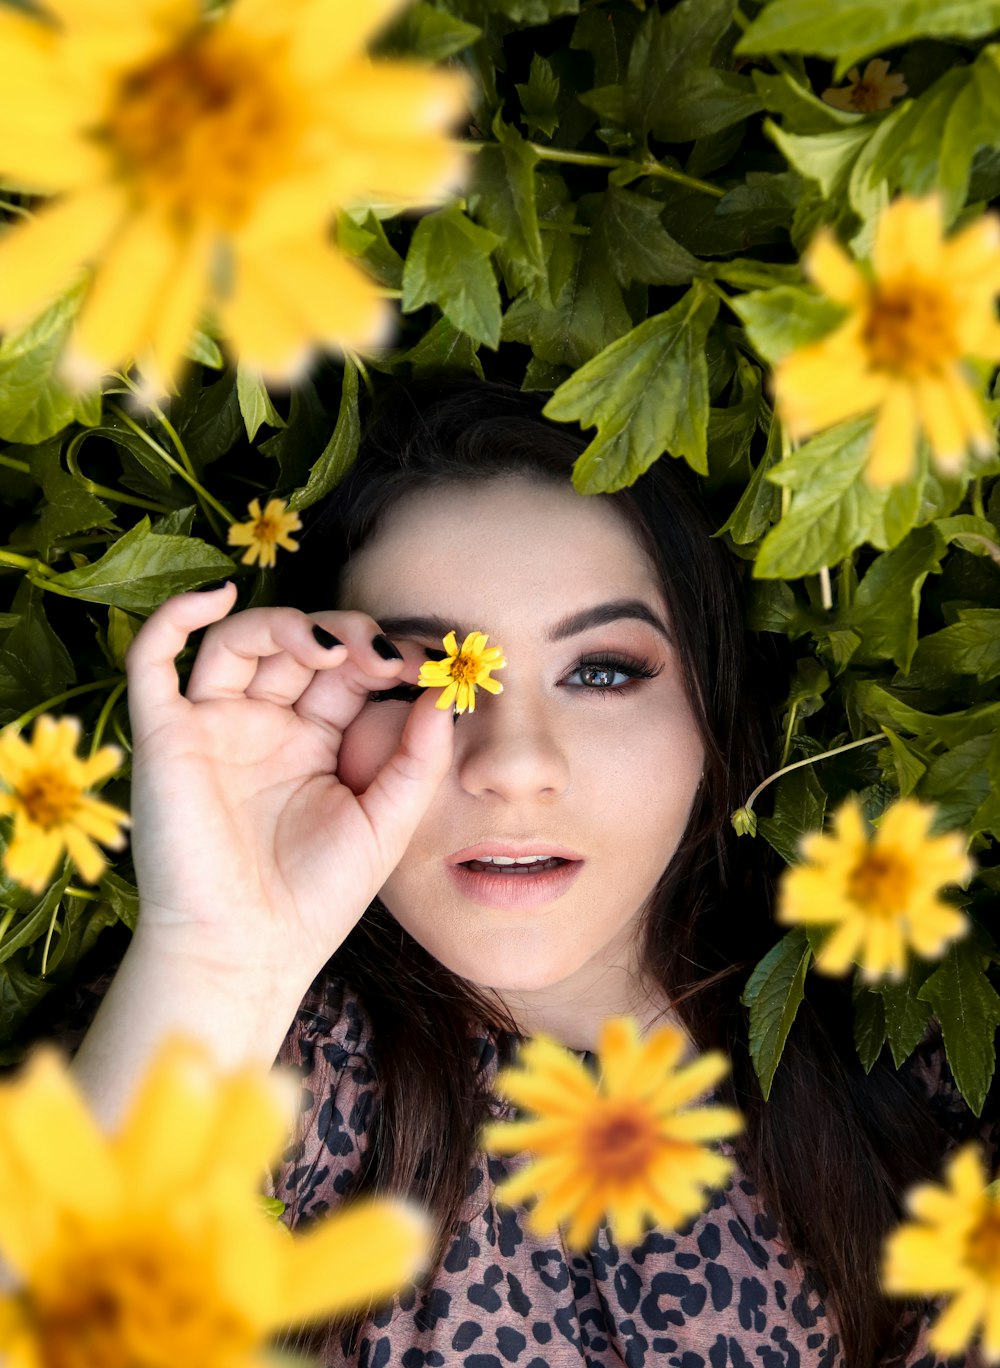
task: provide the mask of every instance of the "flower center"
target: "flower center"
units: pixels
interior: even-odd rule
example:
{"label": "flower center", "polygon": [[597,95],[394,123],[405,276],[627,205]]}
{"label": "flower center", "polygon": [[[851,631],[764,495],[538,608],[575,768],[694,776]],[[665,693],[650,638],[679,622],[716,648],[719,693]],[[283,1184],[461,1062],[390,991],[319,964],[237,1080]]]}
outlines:
{"label": "flower center", "polygon": [[967,1249],[967,1261],[979,1276],[994,1284],[1000,1285],[1000,1209],[994,1201],[990,1206],[986,1214],[969,1235]]}
{"label": "flower center", "polygon": [[452,677],[458,683],[472,684],[476,682],[478,671],[478,663],[472,657],[460,654],[453,661],[450,670]]}
{"label": "flower center", "polygon": [[644,1116],[635,1114],[634,1110],[615,1109],[594,1121],[585,1133],[585,1148],[588,1161],[605,1177],[622,1181],[628,1180],[647,1167],[656,1147],[656,1132]]}
{"label": "flower center", "polygon": [[254,535],[257,540],[266,543],[276,543],[281,530],[278,520],[265,516],[263,516],[254,523]]}
{"label": "flower center", "polygon": [[81,793],[80,787],[69,780],[57,770],[39,769],[27,777],[18,791],[18,797],[30,821],[47,830],[61,825],[72,817],[78,805]]}
{"label": "flower center", "polygon": [[276,77],[277,53],[265,53],[226,28],[217,26],[194,34],[151,64],[129,72],[120,84],[101,134],[117,154],[125,177],[133,182],[147,201],[167,210],[184,227],[197,217],[227,231],[238,227],[261,193],[285,168],[289,138],[299,120]]}
{"label": "flower center", "polygon": [[848,895],[869,913],[887,918],[897,916],[907,905],[912,884],[912,864],[891,850],[874,848],[865,853],[848,877]]}
{"label": "flower center", "polygon": [[48,1368],[170,1368],[184,1363],[207,1368],[248,1358],[258,1339],[252,1328],[212,1295],[214,1279],[204,1256],[187,1242],[178,1242],[160,1227],[143,1242],[127,1239],[99,1248],[65,1250],[43,1270],[25,1297],[24,1316],[36,1335],[40,1362]]}
{"label": "flower center", "polygon": [[882,90],[880,84],[861,80],[852,88],[849,101],[854,108],[861,112],[870,112],[877,111],[881,105]]}
{"label": "flower center", "polygon": [[908,377],[939,371],[959,354],[953,327],[953,310],[944,291],[927,281],[910,279],[878,283],[872,294],[863,339],[874,367],[902,374]]}

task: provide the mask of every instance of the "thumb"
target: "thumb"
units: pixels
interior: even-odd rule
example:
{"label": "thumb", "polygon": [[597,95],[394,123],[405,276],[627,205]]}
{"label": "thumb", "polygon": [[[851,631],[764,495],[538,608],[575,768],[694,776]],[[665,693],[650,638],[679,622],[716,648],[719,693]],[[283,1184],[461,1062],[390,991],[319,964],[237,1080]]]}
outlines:
{"label": "thumb", "polygon": [[441,782],[451,767],[454,751],[453,709],[438,709],[435,704],[439,691],[428,690],[413,706],[402,734],[399,748],[357,800],[372,826],[389,869],[395,866],[428,808]]}

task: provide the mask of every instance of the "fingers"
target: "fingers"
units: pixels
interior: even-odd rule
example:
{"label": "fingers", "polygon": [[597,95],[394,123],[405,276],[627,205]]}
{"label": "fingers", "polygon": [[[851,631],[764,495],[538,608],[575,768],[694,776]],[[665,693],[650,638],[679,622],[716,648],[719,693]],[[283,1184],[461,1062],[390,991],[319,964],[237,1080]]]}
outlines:
{"label": "fingers", "polygon": [[387,870],[395,867],[429,806],[434,794],[451,767],[454,749],[454,726],[452,709],[437,709],[438,690],[427,689],[410,709],[397,752],[380,770],[365,792],[356,796],[382,845],[381,853]]}
{"label": "fingers", "polygon": [[145,735],[184,703],[174,662],[185,646],[190,633],[217,621],[232,608],[235,598],[235,583],[228,581],[221,588],[205,593],[193,592],[175,596],[159,606],[143,625],[127,649],[124,662],[128,679],[128,698],[133,736]]}

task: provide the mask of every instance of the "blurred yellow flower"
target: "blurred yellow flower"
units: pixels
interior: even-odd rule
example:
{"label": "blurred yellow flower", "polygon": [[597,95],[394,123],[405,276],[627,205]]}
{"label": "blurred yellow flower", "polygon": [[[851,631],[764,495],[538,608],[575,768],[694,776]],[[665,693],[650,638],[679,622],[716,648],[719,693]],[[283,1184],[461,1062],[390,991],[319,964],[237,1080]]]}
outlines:
{"label": "blurred yellow flower", "polygon": [[290,1132],[299,1088],[290,1075],[247,1068],[220,1078],[200,1047],[176,1037],[164,1043],[117,1134],[108,1138],[91,1117],[60,1057],[49,1046],[36,1050],[17,1078],[0,1086],[0,1257],[14,1278],[0,1294],[0,1359],[10,1368],[88,1368],[98,1364],[159,1368],[261,1368],[267,1361],[264,1339],[274,1331],[390,1296],[417,1272],[430,1248],[429,1222],[420,1210],[398,1200],[361,1200],[293,1237],[262,1210],[256,1188]]}
{"label": "blurred yellow flower", "polygon": [[868,62],[862,75],[857,67],[851,68],[847,74],[848,86],[839,88],[831,87],[823,91],[821,99],[832,106],[851,113],[867,113],[890,108],[894,100],[907,93],[908,88],[901,73],[889,74],[889,62],[876,57]]}
{"label": "blurred yellow flower", "polygon": [[929,1331],[929,1345],[938,1355],[949,1357],[965,1352],[979,1329],[983,1330],[981,1350],[988,1363],[1000,1363],[1000,1194],[988,1188],[979,1147],[972,1143],[959,1149],[945,1164],[945,1185],[925,1184],[909,1190],[905,1207],[916,1220],[903,1224],[887,1238],[883,1260],[882,1288],[890,1294],[931,1298],[952,1297]]}
{"label": "blurred yellow flower", "polygon": [[963,912],[938,898],[943,885],[966,883],[973,873],[964,835],[956,831],[935,838],[928,834],[936,808],[905,797],[886,810],[873,837],[869,837],[859,801],[852,796],[832,815],[834,834],[810,833],[801,842],[802,863],[788,868],[781,877],[776,918],[783,924],[830,925],[833,929],[816,955],[816,969],[831,976],[845,973],[853,961],[861,966],[863,980],[874,981],[887,975],[898,981],[906,971],[908,948],[927,958],[940,957],[949,942],[964,935],[970,926]]}
{"label": "blurred yellow flower", "polygon": [[872,486],[885,487],[903,482],[914,474],[917,431],[924,430],[937,468],[950,474],[962,469],[970,443],[980,457],[993,453],[996,439],[973,375],[964,363],[969,357],[1000,362],[1000,325],[996,321],[994,298],[1000,288],[1000,219],[986,214],[950,238],[943,238],[940,200],[900,197],[883,212],[877,224],[871,272],[862,269],[841,249],[829,228],[819,232],[802,260],[807,275],[825,294],[848,310],[846,319],[830,334],[787,355],[775,367],[774,388],[779,413],[794,441],[852,417],[872,412],[878,415],[864,476]]}
{"label": "blurred yellow flower", "polygon": [[498,1200],[511,1204],[539,1195],[527,1218],[530,1229],[544,1236],[568,1222],[567,1245],[585,1249],[605,1212],[618,1244],[635,1245],[642,1237],[644,1220],[675,1229],[707,1206],[709,1189],[723,1187],[733,1168],[732,1160],[705,1147],[702,1142],[737,1134],[744,1124],[739,1111],[719,1105],[687,1107],[728,1072],[729,1063],[719,1051],[709,1052],[678,1068],[686,1046],[683,1033],[669,1025],[656,1029],[642,1042],[634,1019],[622,1016],[604,1021],[598,1053],[602,1077],[596,1081],[581,1060],[542,1033],[524,1042],[517,1067],[499,1072],[495,1087],[517,1105],[538,1113],[536,1120],[491,1123],[483,1129],[482,1147],[500,1155],[531,1151],[537,1159],[496,1187]]}
{"label": "blurred yellow flower", "polygon": [[110,367],[138,359],[149,387],[161,392],[174,376],[201,311],[208,305],[239,354],[271,379],[287,382],[302,368],[314,346],[365,347],[385,336],[388,308],[374,284],[328,241],[335,210],[364,202],[398,206],[434,202],[455,186],[463,164],[460,145],[441,134],[467,107],[467,83],[461,75],[398,60],[371,62],[364,47],[405,0],[288,0],[236,0],[211,12],[197,0],[40,0],[41,18],[0,6],[0,59],[5,93],[0,109],[0,177],[8,185],[57,197],[33,221],[8,231],[0,244],[0,327],[26,322],[69,285],[83,264],[96,270],[70,345],[65,368],[78,382],[91,384]]}
{"label": "blurred yellow flower", "polygon": [[122,849],[127,841],[121,827],[130,825],[130,816],[122,809],[87,795],[85,789],[116,772],[124,758],[119,746],[103,746],[88,760],[76,755],[82,728],[79,718],[65,717],[58,720],[47,714],[37,717],[30,744],[11,725],[0,731],[0,780],[9,791],[0,793],[0,814],[13,816],[13,835],[4,855],[4,867],[8,876],[38,894],[48,885],[64,852],[68,852],[86,882],[98,882],[108,862],[91,837],[113,849]]}
{"label": "blurred yellow flower", "polygon": [[507,663],[499,647],[486,648],[488,635],[478,632],[469,632],[459,651],[456,634],[452,630],[442,641],[447,655],[441,660],[424,662],[421,666],[417,682],[419,686],[442,688],[442,694],[434,706],[443,710],[454,705],[455,714],[475,711],[475,691],[478,686],[493,694],[501,693],[504,686],[490,677],[491,672],[505,667]]}
{"label": "blurred yellow flower", "polygon": [[275,566],[277,545],[294,552],[300,545],[287,534],[298,529],[302,526],[298,513],[285,513],[286,501],[278,498],[270,498],[262,514],[259,499],[255,497],[248,506],[252,518],[248,522],[230,524],[228,531],[228,546],[245,546],[249,548],[241,559],[241,564],[254,564],[258,559],[261,567]]}

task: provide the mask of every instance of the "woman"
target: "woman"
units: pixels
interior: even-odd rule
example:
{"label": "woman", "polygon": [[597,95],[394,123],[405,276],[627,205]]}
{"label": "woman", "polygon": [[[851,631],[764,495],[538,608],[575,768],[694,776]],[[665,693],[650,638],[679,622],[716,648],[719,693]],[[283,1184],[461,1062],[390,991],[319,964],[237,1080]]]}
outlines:
{"label": "woman", "polygon": [[[292,1226],[372,1187],[415,1194],[439,1217],[438,1262],[425,1280],[372,1317],[318,1331],[312,1342],[328,1364],[600,1365],[663,1362],[682,1367],[931,1365],[918,1308],[884,1300],[877,1288],[878,1253],[908,1185],[936,1175],[946,1139],[915,1069],[862,1071],[852,1048],[847,985],[812,984],[766,1106],[750,1067],[740,994],[751,968],[775,938],[762,842],[736,842],[728,815],[771,767],[767,713],[745,650],[734,565],[706,519],[690,474],[666,458],[620,494],[582,498],[567,479],[583,442],[540,416],[537,399],[477,381],[403,390],[372,425],[350,477],[309,515],[298,552],[283,561],[276,607],[233,613],[233,586],[166,601],[140,630],[127,659],[133,739],[133,850],[141,900],[139,927],[73,1066],[100,1113],[114,1120],[160,1037],[175,1026],[200,1035],[224,1065],[281,1058],[303,1071],[303,1114],[273,1184]],[[747,1114],[735,1179],[683,1233],[652,1230],[636,1249],[618,1248],[604,1226],[586,1256],[527,1233],[520,1211],[496,1207],[491,1191],[508,1167],[476,1152],[481,1123],[508,1113],[490,1085],[523,1036],[541,1029],[590,1060],[603,1018],[629,1012],[647,1028],[667,1019],[683,1028],[693,1052],[722,1047],[734,1063],[722,1096]],[[415,679],[449,629],[486,631],[507,657],[502,697],[479,694],[475,712],[453,719]],[[182,698],[173,662],[192,631],[207,627]],[[517,874],[494,859],[545,863]]]}

